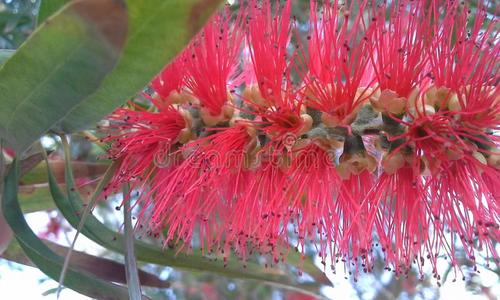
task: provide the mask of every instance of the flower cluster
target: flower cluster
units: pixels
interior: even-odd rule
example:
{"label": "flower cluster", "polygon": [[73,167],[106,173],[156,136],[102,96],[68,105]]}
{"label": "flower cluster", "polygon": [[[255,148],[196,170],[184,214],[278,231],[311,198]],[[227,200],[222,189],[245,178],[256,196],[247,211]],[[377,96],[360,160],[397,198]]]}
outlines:
{"label": "flower cluster", "polygon": [[495,244],[499,239],[500,155],[500,111],[498,22],[481,5],[472,12],[468,6],[457,1],[417,0],[378,4],[365,0],[311,2],[307,34],[292,15],[291,1],[281,2],[248,0],[235,15],[228,7],[212,18],[181,54],[154,79],[145,95],[151,103],[150,108],[134,103],[115,111],[109,118],[107,141],[111,143],[110,156],[121,164],[107,190],[111,191],[125,183],[131,184],[133,193],[140,192],[135,203],[141,207],[140,223],[156,235],[161,233],[165,244],[189,249],[194,245],[209,253],[235,254],[244,260],[254,252],[268,255],[276,262],[284,260],[292,247],[303,253],[307,244],[314,245],[324,264],[335,265],[340,259],[355,273],[371,271],[376,252],[383,253],[387,266],[399,275],[407,273],[412,264],[422,271],[424,261],[429,261],[437,278],[436,259],[445,254],[454,266],[458,264],[455,247],[460,241],[471,262],[479,249],[499,263]]}

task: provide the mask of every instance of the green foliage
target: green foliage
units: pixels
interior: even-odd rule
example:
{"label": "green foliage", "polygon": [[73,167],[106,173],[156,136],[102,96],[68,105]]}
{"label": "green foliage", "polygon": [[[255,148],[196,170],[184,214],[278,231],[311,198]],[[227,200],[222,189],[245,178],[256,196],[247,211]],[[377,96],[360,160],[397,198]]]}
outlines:
{"label": "green foliage", "polygon": [[[82,101],[99,87],[104,76],[114,67],[126,33],[126,12],[123,7],[112,0],[74,1],[41,26],[37,30],[0,69],[0,98],[3,105],[0,111],[0,133],[16,151],[22,152],[43,134],[66,116],[73,106]],[[97,13],[101,10],[108,10],[108,13]]]}
{"label": "green foliage", "polygon": [[2,0],[0,3],[0,49],[16,49],[31,33],[35,22],[37,10],[38,1],[31,1],[25,0],[21,1],[17,0]]}
{"label": "green foliage", "polygon": [[48,0],[44,1],[41,1],[39,10],[37,18],[37,23],[40,24],[44,22],[45,20],[56,12],[62,7],[69,2],[71,1],[69,0],[52,0],[46,1]]}
{"label": "green foliage", "polygon": [[[15,161],[5,179],[2,206],[4,216],[14,233],[15,237],[29,259],[42,271],[50,277],[57,279],[62,267],[63,259],[47,247],[33,232],[29,227],[25,220],[17,199],[17,192],[19,168]],[[100,299],[125,299],[128,294],[126,289],[102,280],[97,279],[87,272],[70,267],[65,282],[67,286],[88,296]]]}

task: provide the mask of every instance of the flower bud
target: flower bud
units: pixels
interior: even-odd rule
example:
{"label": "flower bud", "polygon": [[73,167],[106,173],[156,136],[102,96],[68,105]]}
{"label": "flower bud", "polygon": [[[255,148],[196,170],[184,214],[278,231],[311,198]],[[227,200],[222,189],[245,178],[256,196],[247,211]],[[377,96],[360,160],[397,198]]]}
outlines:
{"label": "flower bud", "polygon": [[268,101],[264,98],[263,97],[258,86],[259,85],[252,84],[247,86],[246,86],[242,93],[242,95],[243,99],[256,105],[262,107],[268,107],[269,105]]}
{"label": "flower bud", "polygon": [[407,100],[405,97],[399,97],[397,93],[391,90],[385,89],[387,90],[382,91],[379,97],[377,98],[370,99],[372,106],[376,111],[394,114],[399,115],[403,113],[405,109]]}
{"label": "flower bud", "polygon": [[376,159],[365,151],[360,151],[352,154],[348,153],[343,153],[340,157],[340,163],[338,169],[340,176],[345,179],[349,178],[350,175],[358,175],[366,170],[370,172],[376,171],[377,163]]}
{"label": "flower bud", "polygon": [[207,109],[203,107],[200,110],[200,115],[205,125],[209,126],[207,127],[212,127],[217,125],[221,123],[228,122],[232,117],[234,113],[234,108],[232,105],[228,104],[224,104],[219,115],[212,115],[212,113]]}

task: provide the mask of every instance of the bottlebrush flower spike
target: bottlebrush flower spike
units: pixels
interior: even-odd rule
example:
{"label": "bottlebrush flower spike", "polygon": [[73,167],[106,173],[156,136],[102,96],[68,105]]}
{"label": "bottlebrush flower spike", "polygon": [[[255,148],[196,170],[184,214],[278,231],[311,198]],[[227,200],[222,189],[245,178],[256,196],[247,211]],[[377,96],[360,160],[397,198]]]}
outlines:
{"label": "bottlebrush flower spike", "polygon": [[[480,6],[471,25],[467,6],[460,6],[454,1],[401,1],[376,5],[364,0],[344,6],[335,1],[312,2],[308,46],[301,57],[302,45],[291,38],[295,23],[291,18],[291,2],[249,0],[233,19],[228,9],[213,18],[171,67],[164,70],[150,86],[154,91],[150,110],[133,107],[118,110],[110,116],[109,135],[102,140],[112,142],[110,157],[122,160],[111,186],[114,191],[119,184],[132,181],[132,190],[142,191],[136,203],[141,205],[140,222],[153,232],[164,232],[164,246],[179,245],[179,251],[199,247],[206,253],[222,253],[225,259],[232,253],[244,260],[256,252],[266,255],[275,263],[285,260],[292,246],[305,255],[307,245],[313,244],[324,265],[343,261],[347,270],[356,278],[361,271],[370,272],[379,253],[384,253],[386,268],[405,276],[414,263],[422,275],[428,259],[438,282],[437,258],[442,255],[449,257],[457,274],[459,261],[456,248],[460,241],[472,262],[481,249],[498,264],[495,246],[499,239],[500,155],[499,121],[500,95],[496,70],[499,63],[498,20],[488,20]],[[228,90],[241,83],[246,84],[229,95]],[[242,48],[244,65],[238,65]]]}
{"label": "bottlebrush flower spike", "polygon": [[[500,208],[498,204],[499,196],[489,185],[487,180],[498,180],[500,172],[490,167],[484,165],[484,161],[480,161],[474,155],[465,155],[460,161],[456,160],[443,163],[446,171],[440,173],[441,177],[430,180],[429,185],[431,206],[434,228],[440,227],[444,234],[445,228],[452,231],[447,240],[455,241],[458,237],[467,256],[475,265],[478,249],[482,250],[488,259],[493,258],[498,264],[499,258],[498,253],[495,248],[495,242],[500,238],[499,221]],[[456,257],[456,243],[447,246],[444,239],[434,245],[445,249],[451,260],[452,267],[457,268],[459,262]]]}
{"label": "bottlebrush flower spike", "polygon": [[[433,272],[437,273],[436,264],[437,255],[443,251],[451,258],[452,264],[456,268],[455,234],[459,235],[469,256],[474,258],[474,249],[466,244],[475,239],[493,258],[498,259],[491,242],[498,239],[496,230],[487,228],[472,222],[470,216],[475,222],[493,224],[498,224],[497,200],[487,184],[495,180],[489,176],[499,178],[499,172],[488,166],[484,153],[488,153],[491,147],[496,148],[498,138],[488,133],[496,126],[494,120],[486,114],[479,118],[477,114],[484,110],[491,111],[495,101],[491,96],[495,88],[486,89],[493,70],[488,66],[498,60],[490,49],[478,49],[485,52],[477,55],[471,50],[469,54],[476,57],[486,57],[483,65],[475,68],[482,75],[474,74],[456,58],[460,55],[461,42],[459,38],[449,51],[441,52],[439,58],[443,61],[433,67],[431,76],[438,84],[427,89],[425,95],[417,94],[412,101],[406,103],[405,118],[389,117],[401,126],[399,135],[394,133],[389,138],[389,150],[382,162],[385,172],[379,180],[379,185],[385,182],[395,182],[394,188],[376,186],[376,191],[393,190],[394,194],[389,198],[396,198],[396,207],[393,214],[398,220],[392,220],[388,211],[382,210],[377,226],[378,234],[385,249],[387,260],[400,272],[407,269],[415,255],[421,263],[425,257],[431,261]],[[411,218],[401,218],[403,212],[411,206]],[[444,17],[443,27],[451,26],[451,16]],[[466,24],[460,24],[463,18],[458,18],[458,31],[466,30]],[[396,228],[392,233],[390,224],[403,224],[404,228]],[[477,60],[470,57],[462,57],[463,61],[471,63]],[[454,81],[448,77],[447,72],[454,74],[458,79]],[[406,205],[398,209],[397,204],[411,201]],[[484,106],[472,105],[479,100]],[[473,115],[481,121],[474,123]],[[437,32],[444,32],[446,28],[442,28]],[[430,54],[438,50],[429,49]],[[447,234],[447,230],[451,230],[453,235]],[[475,233],[482,232],[482,237]],[[397,252],[404,248],[405,252]],[[381,200],[383,205],[388,202]],[[388,197],[384,194],[381,199]],[[455,16],[451,10],[450,15]]]}
{"label": "bottlebrush flower spike", "polygon": [[188,47],[186,66],[188,75],[186,77],[186,85],[194,96],[199,100],[201,108],[201,115],[206,125],[213,126],[219,123],[227,121],[232,117],[233,111],[233,104],[227,87],[229,80],[237,70],[238,58],[241,48],[241,43],[243,38],[242,23],[242,14],[238,15],[233,25],[231,27],[231,15],[228,7],[224,11],[214,16],[194,39]]}

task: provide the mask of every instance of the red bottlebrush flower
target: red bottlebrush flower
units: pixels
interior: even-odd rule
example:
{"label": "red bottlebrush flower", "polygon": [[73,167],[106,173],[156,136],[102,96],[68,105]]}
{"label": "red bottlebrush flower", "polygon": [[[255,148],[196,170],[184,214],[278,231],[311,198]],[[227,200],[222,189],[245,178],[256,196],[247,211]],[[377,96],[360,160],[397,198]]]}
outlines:
{"label": "red bottlebrush flower", "polygon": [[338,0],[332,3],[325,1],[321,9],[322,13],[319,19],[317,15],[316,1],[311,1],[311,30],[307,38],[309,43],[309,57],[307,63],[307,74],[305,78],[305,85],[306,103],[309,107],[322,112],[322,121],[328,126],[332,127],[349,125],[354,121],[357,112],[363,103],[367,101],[374,92],[370,87],[373,83],[373,79],[367,79],[366,74],[369,70],[369,58],[366,53],[368,49],[363,38],[362,25],[362,14],[351,14],[355,4],[362,12],[366,6],[365,1],[354,1],[347,7],[340,5]]}
{"label": "red bottlebrush flower", "polygon": [[287,189],[283,192],[285,197],[283,212],[290,211],[292,219],[287,222],[292,223],[298,236],[297,246],[303,253],[307,239],[313,241],[317,246],[318,254],[322,259],[322,263],[326,265],[327,254],[332,259],[331,266],[336,255],[333,243],[339,239],[341,224],[341,214],[338,206],[340,202],[332,201],[338,193],[341,180],[335,169],[335,151],[327,150],[313,142],[304,142],[304,145],[297,145],[293,151],[295,155],[286,174],[284,187]]}
{"label": "red bottlebrush flower", "polygon": [[276,160],[270,160],[266,157],[263,158],[259,157],[263,161],[255,162],[257,165],[246,174],[245,182],[241,193],[232,210],[228,235],[230,241],[235,240],[234,244],[240,256],[244,258],[255,250],[262,254],[268,254],[274,259],[275,264],[285,255],[279,251],[288,248],[287,243],[282,240],[286,233],[286,222],[282,221],[288,215],[288,211],[283,211],[283,177],[286,175],[281,167],[283,163],[281,156]]}
{"label": "red bottlebrush flower", "polygon": [[[249,49],[252,62],[253,70],[258,86],[252,86],[253,82],[248,83],[243,94],[244,103],[249,105],[253,115],[257,117],[253,123],[260,127],[262,131],[272,143],[267,144],[267,152],[273,152],[275,147],[279,150],[292,147],[297,137],[310,130],[312,123],[311,117],[304,113],[304,109],[300,95],[296,90],[291,81],[290,74],[292,68],[293,56],[288,54],[288,47],[290,43],[291,21],[291,1],[286,1],[281,8],[277,2],[274,11],[274,17],[271,1],[265,0],[259,6],[256,1],[251,1],[249,5],[248,36]],[[292,140],[286,141],[287,137]]]}
{"label": "red bottlebrush flower", "polygon": [[202,116],[205,123],[210,126],[213,126],[220,122],[229,120],[232,115],[232,108],[231,97],[228,93],[228,81],[233,76],[237,68],[238,58],[241,48],[241,43],[243,38],[242,23],[242,14],[238,15],[232,27],[231,24],[231,15],[228,8],[225,11],[214,16],[194,39],[188,47],[186,66],[188,74],[186,78],[186,85],[200,102]]}
{"label": "red bottlebrush flower", "polygon": [[[372,101],[372,105],[383,112],[384,124],[388,129],[383,140],[386,153],[381,162],[383,173],[365,201],[379,207],[375,225],[388,264],[393,266],[397,272],[405,272],[416,257],[420,270],[425,257],[429,258],[435,273],[437,255],[444,250],[455,264],[455,253],[454,236],[445,233],[450,229],[462,236],[467,236],[463,228],[472,228],[467,215],[472,214],[476,218],[485,218],[494,223],[493,219],[498,218],[498,211],[487,213],[477,201],[485,198],[488,208],[496,207],[481,173],[488,169],[488,177],[496,171],[484,165],[486,160],[479,147],[491,148],[497,138],[487,134],[494,122],[486,116],[474,124],[468,120],[481,110],[478,105],[468,113],[463,99],[470,98],[470,103],[484,99],[491,91],[485,92],[484,84],[488,84],[492,68],[488,67],[495,59],[491,56],[485,59],[484,73],[480,76],[468,72],[471,63],[477,59],[465,58],[460,43],[447,45],[451,36],[448,32],[454,13],[449,13],[441,22],[433,22],[422,14],[422,2],[409,6],[408,10],[392,10],[389,25],[375,25],[371,34],[381,39],[374,49],[373,61],[382,93],[377,101]],[[422,88],[425,74],[436,81],[425,83],[428,87]],[[483,101],[483,109],[490,110],[493,101]],[[466,26],[459,17],[458,31],[465,31]],[[451,178],[456,178],[456,172],[462,173],[464,177],[451,183]],[[472,194],[476,202],[465,199],[463,193]],[[474,57],[487,56],[491,53],[489,49],[479,56],[470,52]],[[427,59],[432,72],[426,74]],[[471,90],[484,92],[472,96]],[[425,92],[419,93],[419,85]],[[477,193],[476,183],[481,187]],[[437,33],[433,41],[431,34]],[[464,64],[458,60],[462,56]],[[455,200],[455,195],[463,195]],[[438,29],[430,30],[431,25]],[[476,69],[481,72],[482,67]]]}
{"label": "red bottlebrush flower", "polygon": [[[387,266],[404,275],[414,262],[422,274],[425,258],[429,259],[437,278],[437,256],[448,255],[456,268],[456,247],[459,239],[472,261],[479,247],[498,262],[494,246],[499,237],[500,158],[498,64],[499,56],[497,21],[486,22],[486,15],[479,11],[469,33],[467,9],[450,2],[443,7],[438,0],[393,2],[372,7],[369,1],[360,0],[347,6],[324,0],[319,15],[317,2],[312,2],[308,49],[304,64],[297,63],[301,46],[292,39],[291,2],[251,0],[234,19],[228,9],[214,17],[175,62],[157,76],[151,86],[154,91],[151,110],[118,109],[109,119],[111,135],[102,140],[112,142],[110,157],[122,160],[110,187],[132,181],[132,190],[144,190],[136,202],[141,205],[140,222],[154,232],[165,230],[164,245],[180,244],[179,250],[200,247],[202,251],[222,253],[226,259],[232,252],[244,260],[256,252],[272,257],[274,263],[285,260],[292,246],[304,254],[307,244],[313,244],[324,265],[342,260],[354,276],[373,269],[378,243],[382,247]],[[239,58],[243,41],[242,19],[245,15],[246,23],[246,65],[240,67]],[[240,100],[237,89],[228,94],[228,86],[243,83]],[[361,11],[369,11],[368,21]]]}
{"label": "red bottlebrush flower", "polygon": [[[496,87],[500,78],[497,70],[500,57],[499,31],[494,29],[498,26],[498,19],[488,20],[486,12],[480,3],[474,15],[473,23],[469,22],[470,12],[468,5],[463,6],[451,1],[443,10],[443,21],[435,23],[433,29],[435,33],[428,51],[430,70],[428,75],[431,79],[430,88],[426,91],[425,104],[433,106],[437,109],[447,109],[461,113],[461,120],[466,120],[474,125],[482,128],[486,127],[493,128],[499,126],[500,100],[499,89]],[[434,7],[434,18],[440,18],[440,7]]]}
{"label": "red bottlebrush flower", "polygon": [[[398,115],[404,111],[408,101],[413,101],[418,93],[419,85],[425,77],[423,71],[426,66],[428,59],[425,55],[426,38],[428,37],[428,28],[425,24],[425,11],[424,7],[425,1],[404,1],[395,5],[382,5],[373,8],[371,20],[371,26],[367,29],[366,40],[367,49],[370,56],[381,95],[371,101],[372,106],[377,110]],[[389,17],[386,21],[386,13],[389,9]]]}
{"label": "red bottlebrush flower", "polygon": [[[487,184],[500,178],[498,170],[488,166],[485,156],[478,151],[477,140],[471,139],[467,126],[456,113],[445,110],[435,112],[427,110],[422,113],[411,114],[408,121],[393,119],[405,128],[404,133],[389,138],[389,151],[382,160],[382,166],[385,172],[379,179],[372,195],[367,196],[381,204],[377,222],[378,235],[384,248],[387,262],[395,267],[397,271],[403,271],[410,266],[414,256],[430,259],[435,273],[437,255],[444,250],[455,266],[455,232],[467,242],[472,240],[472,233],[477,231],[477,224],[472,224],[471,220],[487,223],[494,227],[498,226],[498,213],[497,200]],[[484,244],[492,251],[491,241],[498,238],[497,233],[487,231],[485,236],[478,237],[480,244]],[[472,251],[468,245],[464,244],[465,249]],[[446,234],[447,230],[452,230],[452,235]],[[390,200],[383,199],[394,199],[394,203]],[[497,259],[496,254],[492,256]]]}
{"label": "red bottlebrush flower", "polygon": [[354,264],[354,275],[356,279],[361,266],[365,273],[371,271],[373,262],[372,251],[372,243],[373,239],[372,234],[375,213],[378,208],[376,204],[371,201],[366,201],[368,193],[372,190],[374,183],[373,175],[367,170],[363,170],[359,175],[351,175],[347,179],[343,179],[339,188],[339,194],[335,202],[337,214],[342,224],[338,229],[338,233],[337,242],[338,252],[348,268],[352,268],[350,264]]}
{"label": "red bottlebrush flower", "polygon": [[184,51],[161,71],[151,82],[151,87],[158,96],[159,96],[161,101],[159,102],[155,99],[158,103],[155,103],[158,107],[161,102],[171,103],[170,104],[177,102],[180,103],[184,102],[180,99],[178,99],[182,90],[185,74],[183,71],[187,53]]}
{"label": "red bottlebrush flower", "polygon": [[255,134],[249,125],[241,123],[230,128],[224,129],[212,129],[213,134],[184,146],[181,150],[187,155],[186,159],[172,171],[169,175],[162,178],[155,178],[152,184],[152,190],[149,196],[154,195],[154,207],[150,225],[154,228],[162,228],[165,224],[169,225],[165,243],[186,241],[188,246],[195,229],[199,230],[202,249],[212,251],[218,250],[221,232],[225,232],[227,223],[225,213],[224,205],[228,205],[240,195],[239,187],[243,184],[239,182],[244,175],[244,169],[248,153],[255,145]]}
{"label": "red bottlebrush flower", "polygon": [[[375,159],[366,151],[364,143],[359,135],[352,135],[351,126],[360,108],[374,93],[372,87],[374,81],[366,76],[370,71],[369,58],[362,28],[362,14],[352,14],[353,6],[359,4],[361,12],[366,6],[366,1],[351,2],[350,7],[342,6],[337,0],[332,3],[325,1],[321,7],[322,14],[318,18],[316,1],[311,1],[311,30],[307,36],[309,47],[309,57],[307,63],[307,73],[304,80],[306,97],[305,104],[308,108],[321,112],[321,122],[330,130],[348,133],[344,142],[344,150],[341,156],[338,171],[343,178],[335,202],[335,214],[337,218],[336,249],[347,263],[356,262],[358,258],[362,258],[366,271],[370,265],[369,251],[371,247],[371,232],[366,231],[366,225],[363,221],[367,216],[368,210],[361,207],[362,200],[373,184],[373,177],[367,170],[373,171],[376,165]],[[342,145],[341,139],[337,144]],[[356,263],[356,270],[360,266]]]}
{"label": "red bottlebrush flower", "polygon": [[248,7],[249,11],[249,20],[247,21],[248,33],[248,41],[251,59],[253,64],[253,72],[257,80],[258,88],[257,94],[247,100],[263,108],[274,106],[278,107],[287,106],[287,99],[283,95],[283,90],[291,88],[284,85],[289,83],[290,70],[290,63],[288,47],[290,41],[291,23],[291,1],[286,1],[281,9],[279,4],[276,2],[273,17],[273,11],[270,0],[264,0],[260,6],[256,0],[251,0]]}
{"label": "red bottlebrush flower", "polygon": [[457,93],[464,87],[480,80],[484,86],[493,86],[498,78],[494,71],[495,67],[495,62],[498,58],[498,31],[494,28],[499,24],[497,19],[489,20],[483,4],[478,3],[479,7],[474,14],[473,23],[470,22],[471,12],[467,4],[462,5],[457,2],[451,1],[443,7],[433,5],[432,10],[432,17],[444,19],[440,22],[427,22],[433,25],[432,29],[435,33],[428,48],[430,71],[428,75],[432,80],[433,84],[439,87],[446,87]]}
{"label": "red bottlebrush flower", "polygon": [[476,249],[483,249],[488,257],[493,257],[497,262],[499,257],[495,247],[495,242],[500,238],[499,221],[500,208],[498,204],[499,196],[494,194],[485,179],[498,180],[500,173],[499,171],[485,165],[475,157],[467,155],[460,160],[455,160],[443,163],[446,170],[440,173],[440,177],[429,180],[429,185],[432,215],[435,232],[438,226],[442,230],[446,228],[454,232],[448,236],[452,242],[449,246],[442,239],[440,246],[450,255],[452,266],[457,267],[458,262],[455,256],[456,248],[454,241],[458,237],[468,258],[475,262]]}
{"label": "red bottlebrush flower", "polygon": [[109,152],[110,158],[121,161],[118,170],[113,178],[107,188],[110,192],[118,188],[123,184],[128,182],[132,183],[132,187],[138,186],[145,183],[148,178],[153,175],[158,164],[162,164],[167,158],[172,147],[182,139],[186,139],[190,132],[187,128],[191,127],[189,123],[189,117],[185,116],[178,110],[170,106],[155,112],[143,111],[136,111],[124,108],[116,110],[109,118],[110,125],[105,128],[109,131],[109,135],[102,140],[112,142]]}
{"label": "red bottlebrush flower", "polygon": [[[427,212],[426,192],[419,172],[415,172],[412,165],[406,164],[392,174],[382,174],[373,190],[375,194],[368,196],[377,199],[378,210],[375,223],[379,239],[387,264],[392,266],[397,274],[405,274],[411,267],[412,263],[416,257],[424,257],[429,253],[436,253],[430,250],[430,245],[434,240],[428,238],[432,236],[430,222]],[[440,239],[441,231],[437,230],[434,233],[436,238]],[[432,267],[436,267],[434,255],[431,260]],[[422,264],[417,260],[418,269],[422,272]]]}

